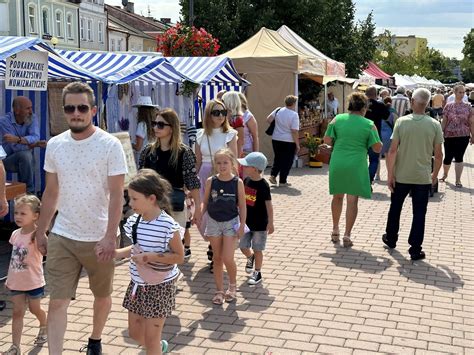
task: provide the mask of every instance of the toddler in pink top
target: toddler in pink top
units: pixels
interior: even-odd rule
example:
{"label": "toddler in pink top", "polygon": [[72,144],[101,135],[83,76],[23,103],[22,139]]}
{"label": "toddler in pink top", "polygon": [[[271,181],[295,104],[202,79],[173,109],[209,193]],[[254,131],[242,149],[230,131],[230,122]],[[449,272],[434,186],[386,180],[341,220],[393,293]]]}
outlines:
{"label": "toddler in pink top", "polygon": [[43,257],[37,246],[34,234],[36,230],[36,222],[39,217],[40,205],[40,201],[35,195],[23,195],[15,199],[14,217],[15,223],[21,228],[14,231],[9,241],[12,246],[12,253],[6,282],[6,286],[10,291],[11,299],[13,304],[12,327],[12,345],[6,354],[21,354],[20,345],[23,325],[23,321],[27,303],[31,313],[35,315],[40,323],[40,327],[38,335],[35,340],[35,345],[39,345],[47,342],[47,332],[46,328],[47,318],[46,313],[41,307],[41,298],[44,294],[44,288],[45,282],[43,272],[42,261]]}

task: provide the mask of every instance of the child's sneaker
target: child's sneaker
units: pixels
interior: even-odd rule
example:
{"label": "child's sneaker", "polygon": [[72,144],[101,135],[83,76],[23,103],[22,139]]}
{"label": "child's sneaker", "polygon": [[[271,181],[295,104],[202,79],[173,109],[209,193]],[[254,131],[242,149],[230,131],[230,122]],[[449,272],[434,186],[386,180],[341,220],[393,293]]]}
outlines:
{"label": "child's sneaker", "polygon": [[35,339],[34,344],[37,345],[41,345],[47,342],[47,327],[45,326],[41,326],[43,327],[40,327],[37,337]]}
{"label": "child's sneaker", "polygon": [[184,250],[184,259],[186,263],[190,258],[191,256],[191,249],[189,247],[185,247]]}
{"label": "child's sneaker", "polygon": [[245,268],[245,272],[249,274],[252,273],[254,266],[254,262],[255,258],[253,253],[252,256],[248,257],[247,260]]}
{"label": "child's sneaker", "polygon": [[261,272],[257,271],[254,271],[251,277],[249,278],[248,283],[250,285],[255,285],[261,282],[262,281],[262,277]]}
{"label": "child's sneaker", "polygon": [[168,350],[168,342],[165,340],[161,340],[161,345],[162,353],[166,353]]}
{"label": "child's sneaker", "polygon": [[19,347],[17,345],[13,344],[12,344],[10,348],[5,352],[4,352],[1,354],[8,355],[21,355],[21,351]]}

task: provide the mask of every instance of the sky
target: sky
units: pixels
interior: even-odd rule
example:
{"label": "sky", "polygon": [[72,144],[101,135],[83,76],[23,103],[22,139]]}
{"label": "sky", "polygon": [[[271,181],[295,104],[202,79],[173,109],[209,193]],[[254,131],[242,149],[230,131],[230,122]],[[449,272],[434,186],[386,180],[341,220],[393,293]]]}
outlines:
{"label": "sky", "polygon": [[[390,30],[392,34],[401,36],[410,35],[427,38],[428,46],[439,50],[446,56],[462,59],[463,38],[474,25],[474,0],[354,0],[356,7],[356,20],[364,20],[371,11],[373,11],[374,21],[377,27],[376,34],[382,33],[386,29]],[[178,21],[180,16],[179,0],[135,0],[135,12],[147,16],[149,9],[152,16],[156,18],[171,18],[172,22]],[[108,5],[121,5],[121,0],[104,0]]]}

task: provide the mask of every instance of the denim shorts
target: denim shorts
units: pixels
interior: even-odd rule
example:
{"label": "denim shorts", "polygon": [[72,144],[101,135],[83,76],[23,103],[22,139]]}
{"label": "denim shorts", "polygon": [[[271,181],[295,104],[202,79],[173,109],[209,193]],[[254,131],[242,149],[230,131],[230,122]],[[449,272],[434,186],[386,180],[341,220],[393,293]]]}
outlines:
{"label": "denim shorts", "polygon": [[40,298],[44,296],[44,286],[32,290],[24,291],[10,290],[10,296],[15,296],[24,294],[30,298],[32,299],[36,299]]}
{"label": "denim shorts", "polygon": [[233,237],[237,235],[237,233],[234,226],[238,225],[239,221],[239,217],[238,216],[229,221],[219,222],[213,219],[209,215],[205,231],[205,235],[209,237],[218,237],[222,236]]}
{"label": "denim shorts", "polygon": [[255,251],[261,251],[265,250],[267,237],[267,232],[265,231],[251,231],[249,232],[244,234],[244,236],[240,239],[239,248],[243,249],[247,249],[251,248]]}

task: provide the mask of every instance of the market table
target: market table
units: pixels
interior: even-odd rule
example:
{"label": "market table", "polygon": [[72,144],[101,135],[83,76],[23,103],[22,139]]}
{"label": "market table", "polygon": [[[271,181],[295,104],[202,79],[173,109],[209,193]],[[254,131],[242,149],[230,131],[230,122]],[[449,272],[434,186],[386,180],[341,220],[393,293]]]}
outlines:
{"label": "market table", "polygon": [[12,200],[16,197],[22,194],[26,193],[26,185],[25,183],[17,182],[6,182],[5,188],[6,196],[7,200]]}

